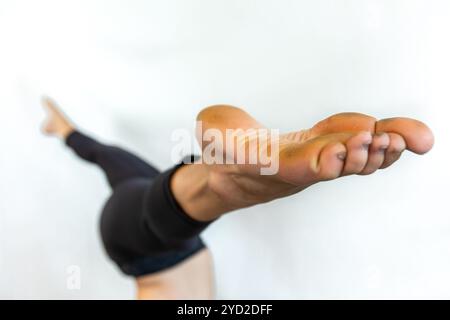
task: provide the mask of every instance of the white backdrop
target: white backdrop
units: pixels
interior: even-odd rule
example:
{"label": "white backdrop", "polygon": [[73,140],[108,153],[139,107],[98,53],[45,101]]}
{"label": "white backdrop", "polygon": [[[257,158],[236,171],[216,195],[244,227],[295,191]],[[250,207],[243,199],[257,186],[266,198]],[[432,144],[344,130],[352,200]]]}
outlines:
{"label": "white backdrop", "polygon": [[[446,0],[301,0],[222,0],[96,1],[0,0],[0,298],[133,298],[134,288],[131,280],[122,276],[106,257],[100,244],[97,226],[100,210],[109,191],[102,174],[94,167],[79,161],[56,140],[43,137],[38,130],[44,115],[39,103],[39,94],[52,95],[82,128],[105,141],[119,143],[147,158],[162,169],[170,165],[170,133],[177,128],[191,128],[197,111],[210,104],[227,103],[242,106],[268,126],[289,130],[304,128],[330,114],[346,111],[358,111],[380,117],[403,116],[416,117],[428,123],[435,133],[436,145],[431,153],[423,157],[406,154],[396,166],[368,177],[351,177],[317,185],[294,197],[228,215],[210,228],[204,236],[213,251],[217,272],[218,298],[450,298],[450,222],[448,198],[448,182],[450,78],[450,2]],[[67,289],[67,268],[73,265],[81,268],[81,290]]]}

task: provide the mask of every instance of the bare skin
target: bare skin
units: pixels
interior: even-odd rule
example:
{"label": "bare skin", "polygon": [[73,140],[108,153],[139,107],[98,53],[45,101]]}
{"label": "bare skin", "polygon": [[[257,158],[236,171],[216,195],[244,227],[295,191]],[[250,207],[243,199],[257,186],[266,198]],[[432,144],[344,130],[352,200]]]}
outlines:
{"label": "bare skin", "polygon": [[[209,221],[218,218],[225,213],[295,194],[316,183],[335,179],[352,174],[367,175],[388,167],[398,160],[405,149],[420,155],[428,152],[434,144],[434,138],[430,129],[420,121],[407,118],[394,118],[378,120],[370,116],[357,113],[340,113],[319,122],[310,128],[281,135],[279,141],[279,170],[277,174],[265,177],[259,173],[260,165],[229,164],[225,165],[198,163],[181,167],[174,175],[171,182],[172,192],[183,209],[193,218],[200,221]],[[212,266],[210,254],[200,258],[196,257],[177,268],[165,271],[159,275],[137,280],[140,298],[173,298],[194,297],[193,292],[212,292]],[[265,128],[261,124],[243,110],[232,106],[224,105],[215,105],[202,110],[196,119],[202,121],[204,131],[211,128],[219,129],[225,135],[225,129],[236,129]],[[69,121],[57,124],[52,122],[64,122],[64,116],[55,112],[56,116],[50,116],[49,123],[43,130],[63,138],[72,127]],[[224,150],[224,157],[230,156],[228,150]],[[194,279],[198,280],[191,282],[184,278]],[[204,142],[200,141],[201,147],[205,148]],[[201,284],[202,288],[197,287],[197,281]],[[194,275],[192,268],[198,268]]]}
{"label": "bare skin", "polygon": [[48,135],[57,137],[64,140],[75,130],[75,126],[71,122],[58,107],[54,101],[47,97],[42,99],[42,103],[44,107],[47,112],[47,118],[42,128],[43,132]]}
{"label": "bare skin", "polygon": [[205,249],[174,267],[158,273],[145,276],[136,279],[138,289],[137,294],[137,299],[150,300],[209,300],[214,298],[215,292],[214,286],[213,261],[209,249]]}
{"label": "bare skin", "polygon": [[[335,179],[352,174],[367,175],[388,167],[398,160],[405,149],[417,154],[424,154],[432,148],[435,140],[431,131],[423,122],[407,118],[394,118],[378,120],[370,116],[357,113],[340,113],[319,122],[309,129],[280,135],[279,162],[279,170],[276,175],[264,176],[259,173],[260,165],[214,165],[198,164],[185,166],[176,172],[172,181],[172,191],[184,210],[195,219],[205,221],[216,219],[228,212],[281,198],[295,194],[316,183]],[[197,120],[202,121],[203,132],[212,127],[224,132],[229,129],[265,128],[261,124],[240,108],[224,105],[207,107],[199,113]]]}

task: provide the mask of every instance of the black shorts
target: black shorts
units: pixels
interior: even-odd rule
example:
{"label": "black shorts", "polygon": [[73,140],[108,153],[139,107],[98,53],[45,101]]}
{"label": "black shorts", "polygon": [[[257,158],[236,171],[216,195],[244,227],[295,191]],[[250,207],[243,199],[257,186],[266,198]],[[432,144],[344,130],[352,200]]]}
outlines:
{"label": "black shorts", "polygon": [[195,160],[195,156],[190,156],[166,171],[160,172],[151,165],[132,154],[118,147],[105,145],[79,132],[74,132],[67,138],[66,143],[70,147],[82,158],[99,166],[105,173],[112,188],[113,192],[103,209],[100,221],[100,231],[105,250],[109,256],[125,274],[136,277],[158,272],[176,265],[203,249],[205,245],[199,235],[211,222],[201,222],[193,219],[184,212],[175,199],[170,188],[170,180],[175,172],[189,160]]}

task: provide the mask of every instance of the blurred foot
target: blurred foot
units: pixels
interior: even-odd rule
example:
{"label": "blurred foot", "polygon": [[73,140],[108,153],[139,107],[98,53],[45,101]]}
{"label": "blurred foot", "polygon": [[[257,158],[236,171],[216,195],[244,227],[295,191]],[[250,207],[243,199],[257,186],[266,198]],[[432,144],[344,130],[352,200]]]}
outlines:
{"label": "blurred foot", "polygon": [[75,127],[71,124],[70,120],[66,117],[58,107],[54,101],[47,97],[42,98],[42,103],[47,112],[47,118],[42,128],[42,129],[45,134],[58,137],[64,140],[75,130]]}

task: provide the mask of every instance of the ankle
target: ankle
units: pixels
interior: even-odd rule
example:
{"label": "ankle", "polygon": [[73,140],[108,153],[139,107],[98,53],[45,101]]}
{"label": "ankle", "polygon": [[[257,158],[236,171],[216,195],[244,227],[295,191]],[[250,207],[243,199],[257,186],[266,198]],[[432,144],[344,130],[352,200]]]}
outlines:
{"label": "ankle", "polygon": [[71,134],[75,131],[75,128],[72,126],[68,125],[68,126],[61,129],[58,135],[62,138],[60,139],[66,140],[70,135]]}
{"label": "ankle", "polygon": [[201,164],[186,165],[177,170],[173,176],[171,182],[171,189],[174,196],[178,203],[189,216],[195,220],[202,221],[211,221],[221,216],[222,214],[233,210],[234,208],[226,201],[221,196],[212,186],[211,182],[215,176],[211,169],[211,165]]}

